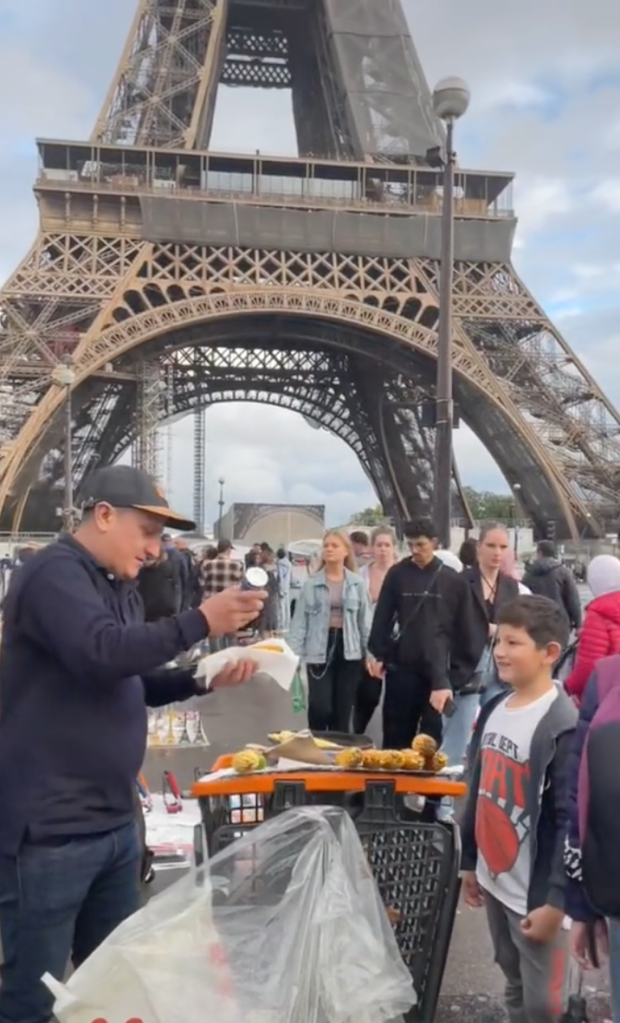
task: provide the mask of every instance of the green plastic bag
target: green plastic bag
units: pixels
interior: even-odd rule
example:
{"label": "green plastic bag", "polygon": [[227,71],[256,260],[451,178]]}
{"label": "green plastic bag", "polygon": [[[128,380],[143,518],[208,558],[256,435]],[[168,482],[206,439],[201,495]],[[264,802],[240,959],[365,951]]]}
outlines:
{"label": "green plastic bag", "polygon": [[293,708],[293,713],[305,713],[307,709],[305,691],[300,669],[298,669],[295,674],[291,689]]}

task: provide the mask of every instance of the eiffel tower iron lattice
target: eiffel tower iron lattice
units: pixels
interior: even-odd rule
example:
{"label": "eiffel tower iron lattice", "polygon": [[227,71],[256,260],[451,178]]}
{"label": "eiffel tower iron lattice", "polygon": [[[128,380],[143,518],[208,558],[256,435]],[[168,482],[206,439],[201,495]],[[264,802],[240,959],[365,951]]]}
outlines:
{"label": "eiffel tower iron lattice", "polygon": [[[142,0],[107,97],[89,142],[38,141],[40,167],[35,186],[41,224],[34,245],[0,292],[0,506],[5,527],[50,528],[63,477],[63,392],[52,380],[53,367],[70,355],[75,372],[73,399],[76,484],[97,463],[117,457],[130,443],[155,465],[157,452],[139,434],[146,407],[145,382],[159,372],[173,386],[166,413],[176,415],[226,400],[265,402],[296,410],[345,440],[357,454],[386,509],[397,521],[429,507],[432,493],[432,435],[426,416],[434,401],[441,198],[440,173],[427,165],[426,152],[443,143],[443,129],[433,115],[430,94],[399,0]],[[601,534],[617,498],[620,417],[514,271],[510,257],[516,222],[510,206],[511,175],[457,170],[454,295],[454,393],[460,416],[486,445],[539,532],[553,520],[558,535]],[[218,85],[291,90],[299,159],[215,153],[209,149]]]}

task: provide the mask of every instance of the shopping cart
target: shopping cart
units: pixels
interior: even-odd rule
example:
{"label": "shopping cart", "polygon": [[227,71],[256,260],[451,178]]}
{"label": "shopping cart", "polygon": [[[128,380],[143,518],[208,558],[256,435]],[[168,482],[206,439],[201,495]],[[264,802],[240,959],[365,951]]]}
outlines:
{"label": "shopping cart", "polygon": [[[299,770],[266,772],[250,775],[206,776],[195,783],[191,794],[199,799],[207,852],[210,857],[264,821],[297,806],[328,805],[345,808],[354,821],[395,934],[403,960],[410,971],[419,1001],[408,1016],[408,1023],[433,1023],[457,908],[459,892],[460,834],[456,826],[436,822],[428,801],[437,802],[442,796],[463,797],[467,786],[448,777],[398,772],[340,771],[304,768]],[[260,874],[260,865],[244,864],[248,879],[248,897],[266,898],[265,881],[252,890],[252,878]],[[222,757],[213,765],[213,775],[231,766],[232,756]],[[202,831],[197,837],[196,852],[198,863],[204,858]],[[284,885],[286,880],[269,877],[268,885]]]}

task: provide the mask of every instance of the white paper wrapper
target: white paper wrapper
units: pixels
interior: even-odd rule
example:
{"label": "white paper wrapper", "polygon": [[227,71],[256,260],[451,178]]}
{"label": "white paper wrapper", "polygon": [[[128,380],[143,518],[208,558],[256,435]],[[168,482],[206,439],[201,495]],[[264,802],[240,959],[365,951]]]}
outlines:
{"label": "white paper wrapper", "polygon": [[208,655],[201,660],[197,669],[197,676],[206,679],[207,688],[213,679],[226,665],[243,660],[253,660],[257,666],[257,671],[269,675],[284,691],[289,691],[300,661],[284,640],[274,637],[246,647],[232,647],[216,653]]}

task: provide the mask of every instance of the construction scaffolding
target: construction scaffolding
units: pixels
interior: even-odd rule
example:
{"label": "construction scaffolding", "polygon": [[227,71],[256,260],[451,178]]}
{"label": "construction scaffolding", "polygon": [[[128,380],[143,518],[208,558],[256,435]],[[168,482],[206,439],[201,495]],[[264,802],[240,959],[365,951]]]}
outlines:
{"label": "construction scaffolding", "polygon": [[161,438],[159,427],[165,413],[164,403],[166,388],[165,382],[162,378],[161,366],[158,360],[145,360],[140,363],[137,385],[137,405],[138,425],[131,453],[132,464],[146,471],[157,481],[161,481],[162,470],[161,459]]}
{"label": "construction scaffolding", "polygon": [[201,535],[205,535],[205,480],[206,446],[206,410],[202,408],[197,408],[194,413],[194,472],[193,515],[197,532]]}
{"label": "construction scaffolding", "polygon": [[174,368],[172,361],[166,363],[164,371],[164,418],[166,424],[161,431],[162,437],[161,446],[163,450],[164,476],[164,485],[166,493],[170,493],[173,487],[174,443],[174,433],[172,421],[174,416],[174,389],[175,385]]}

